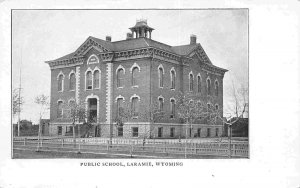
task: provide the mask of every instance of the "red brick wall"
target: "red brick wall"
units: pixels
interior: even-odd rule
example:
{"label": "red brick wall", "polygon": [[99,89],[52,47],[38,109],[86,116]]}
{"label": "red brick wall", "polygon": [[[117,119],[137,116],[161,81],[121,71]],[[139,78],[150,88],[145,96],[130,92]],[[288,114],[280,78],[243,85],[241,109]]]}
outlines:
{"label": "red brick wall", "polygon": [[[163,61],[156,60],[152,60],[148,58],[143,58],[145,59],[122,61],[123,62],[113,62],[112,113],[112,119],[114,120],[116,113],[116,97],[120,95],[125,98],[125,102],[130,108],[130,97],[135,94],[139,96],[141,100],[139,109],[142,114],[149,111],[150,103],[157,103],[160,95],[164,97],[164,104],[165,118],[159,121],[161,123],[181,123],[175,112],[175,118],[170,119],[170,98],[177,98],[181,89],[185,93],[189,93],[189,74],[191,70],[194,75],[194,89],[193,93],[201,96],[202,101],[206,103],[209,101],[214,107],[217,103],[222,110],[223,106],[223,77],[209,72],[203,71],[201,67],[201,62],[196,58],[192,61],[189,66],[182,66],[178,64],[174,64]],[[80,98],[82,102],[85,102],[86,97],[92,94],[99,96],[99,122],[106,122],[106,64],[101,62],[98,64],[93,64],[87,65],[86,62],[90,55],[100,53],[92,48],[85,56],[85,60],[84,64],[80,66]],[[69,99],[74,98],[75,100],[75,91],[69,91],[69,74],[72,70],[76,71],[74,66],[69,68],[57,69],[51,70],[51,97],[50,116],[51,122],[67,122],[70,120],[64,119],[57,119],[57,102],[60,98],[66,103]],[[101,71],[100,89],[85,90],[85,73],[89,66],[92,70],[97,66]],[[135,62],[141,69],[138,75],[138,87],[131,87],[131,76],[130,69]],[[119,66],[120,64],[125,68],[124,83],[123,88],[117,88],[117,79],[116,70]],[[161,63],[164,69],[164,87],[160,89],[158,81],[158,67]],[[58,92],[57,77],[61,70],[65,76],[64,79],[64,88],[63,92]],[[175,83],[176,87],[175,90],[171,90],[171,82],[170,71],[173,66],[176,72]],[[208,76],[210,76],[212,93],[211,97],[207,97],[206,80]],[[201,86],[202,86],[201,93],[197,93],[197,73],[201,74],[202,81]],[[219,82],[219,94],[216,98],[214,91],[214,82],[217,78]],[[146,120],[141,116],[137,119],[131,119],[131,122],[145,122]],[[169,126],[163,129],[168,130],[164,135],[169,135]],[[129,136],[131,134],[129,129],[127,130],[125,135]],[[178,126],[176,126],[176,136],[178,136]]]}
{"label": "red brick wall", "polygon": [[[145,109],[149,109],[150,89],[150,64],[149,66],[150,60],[148,59],[141,59],[141,60],[118,62],[117,62],[113,64],[113,108],[112,106],[113,112],[113,120],[116,116],[116,111],[117,107],[116,98],[120,95],[124,97],[125,99],[124,105],[127,107],[130,107],[130,97],[134,95],[135,94],[139,96],[140,98],[139,107],[140,113],[145,113]],[[135,62],[140,68],[140,72],[138,72],[137,77],[138,83],[138,87],[132,87],[131,80],[132,75],[130,72],[131,67],[134,65]],[[121,65],[123,66],[125,70],[125,75],[123,75],[124,80],[123,83],[123,88],[117,88],[117,76],[116,71],[120,64]],[[131,119],[132,122],[140,122],[147,121],[142,117],[140,115],[138,119]]]}

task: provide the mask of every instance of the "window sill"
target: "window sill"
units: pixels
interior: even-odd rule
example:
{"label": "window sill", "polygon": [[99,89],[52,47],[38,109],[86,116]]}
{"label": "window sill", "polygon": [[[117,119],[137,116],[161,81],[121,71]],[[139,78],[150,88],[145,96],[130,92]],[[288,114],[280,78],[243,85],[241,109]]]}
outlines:
{"label": "window sill", "polygon": [[99,90],[101,88],[95,88],[93,89]]}
{"label": "window sill", "polygon": [[58,93],[62,93],[64,91],[62,90],[60,91],[58,91]]}
{"label": "window sill", "polygon": [[160,89],[163,89],[165,87],[161,87],[159,86]]}
{"label": "window sill", "polygon": [[140,86],[136,85],[135,86],[131,86],[131,88],[138,88]]}
{"label": "window sill", "polygon": [[94,89],[85,89],[85,91],[89,91]]}
{"label": "window sill", "polygon": [[133,119],[138,119],[138,116],[134,116],[134,117],[131,118]]}
{"label": "window sill", "polygon": [[123,86],[119,87],[116,88],[118,89],[123,89]]}
{"label": "window sill", "polygon": [[74,90],[68,90],[71,92],[76,91]]}
{"label": "window sill", "polygon": [[175,91],[175,88],[171,88],[171,91]]}

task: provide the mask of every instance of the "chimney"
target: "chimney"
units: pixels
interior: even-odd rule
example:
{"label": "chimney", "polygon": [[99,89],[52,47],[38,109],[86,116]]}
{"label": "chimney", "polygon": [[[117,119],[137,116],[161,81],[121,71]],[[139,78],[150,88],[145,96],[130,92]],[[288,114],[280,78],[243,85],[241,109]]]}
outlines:
{"label": "chimney", "polygon": [[197,36],[193,34],[190,36],[190,44],[196,44],[197,40]]}
{"label": "chimney", "polygon": [[111,36],[106,36],[106,41],[111,42]]}
{"label": "chimney", "polygon": [[132,33],[127,33],[126,38],[126,40],[129,40],[133,38]]}

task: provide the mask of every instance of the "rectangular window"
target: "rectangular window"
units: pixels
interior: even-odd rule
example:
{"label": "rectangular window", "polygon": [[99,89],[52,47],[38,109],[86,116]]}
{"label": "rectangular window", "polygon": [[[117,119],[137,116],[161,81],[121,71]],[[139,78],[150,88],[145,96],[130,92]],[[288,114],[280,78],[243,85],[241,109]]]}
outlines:
{"label": "rectangular window", "polygon": [[121,137],[123,136],[123,127],[118,127],[118,136]]}
{"label": "rectangular window", "polygon": [[175,133],[175,128],[170,128],[170,137],[174,137]]}
{"label": "rectangular window", "polygon": [[158,136],[159,138],[162,137],[163,129],[164,128],[160,127],[158,129]]}
{"label": "rectangular window", "polygon": [[58,126],[58,135],[62,135],[62,127],[60,126]]}
{"label": "rectangular window", "polygon": [[72,133],[73,131],[73,126],[70,126],[66,127],[66,133]]}
{"label": "rectangular window", "polygon": [[132,137],[138,137],[138,127],[132,127]]}

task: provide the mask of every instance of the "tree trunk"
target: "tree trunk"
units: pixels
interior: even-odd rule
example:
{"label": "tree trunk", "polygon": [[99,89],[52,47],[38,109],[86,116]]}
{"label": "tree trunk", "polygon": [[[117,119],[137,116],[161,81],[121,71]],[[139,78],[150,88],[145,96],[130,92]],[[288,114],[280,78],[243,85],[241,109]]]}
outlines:
{"label": "tree trunk", "polygon": [[73,137],[74,149],[76,146],[76,141],[75,128],[76,125],[74,121],[73,123]]}
{"label": "tree trunk", "polygon": [[229,147],[228,145],[229,150],[228,154],[229,153],[228,157],[231,158],[231,136],[232,132],[231,129],[231,125],[228,125],[228,139]]}
{"label": "tree trunk", "polygon": [[39,124],[38,137],[38,146],[37,150],[39,151],[40,143],[41,129],[41,116],[39,120]]}

